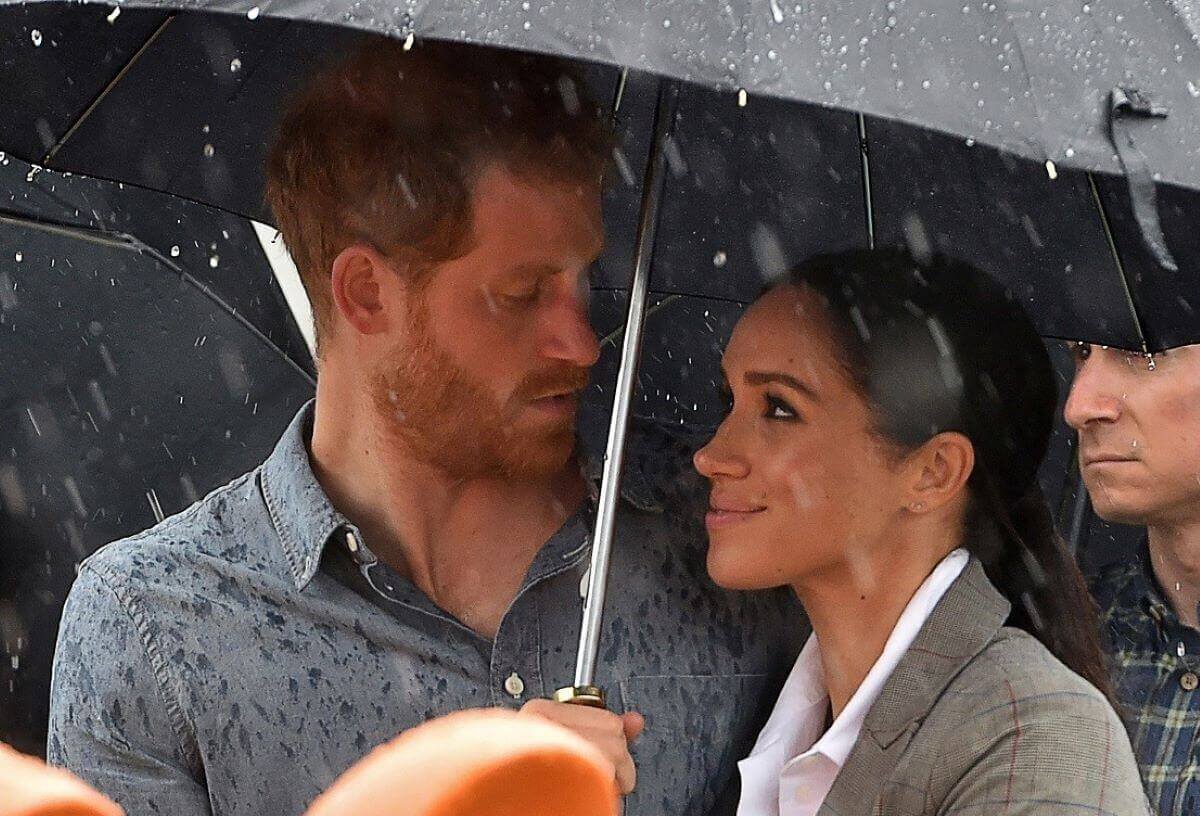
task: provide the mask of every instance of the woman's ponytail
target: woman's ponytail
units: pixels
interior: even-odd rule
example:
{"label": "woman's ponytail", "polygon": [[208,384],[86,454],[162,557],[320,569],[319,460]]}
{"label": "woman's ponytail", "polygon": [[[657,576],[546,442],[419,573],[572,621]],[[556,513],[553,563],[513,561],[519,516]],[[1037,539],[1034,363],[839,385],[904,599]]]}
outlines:
{"label": "woman's ponytail", "polygon": [[977,472],[978,491],[968,522],[967,545],[981,561],[990,580],[1013,605],[1008,623],[1036,637],[1052,654],[1113,701],[1115,697],[1101,647],[1098,614],[1079,567],[1056,530],[1049,508],[1036,479],[1024,495],[1008,506],[983,469]]}

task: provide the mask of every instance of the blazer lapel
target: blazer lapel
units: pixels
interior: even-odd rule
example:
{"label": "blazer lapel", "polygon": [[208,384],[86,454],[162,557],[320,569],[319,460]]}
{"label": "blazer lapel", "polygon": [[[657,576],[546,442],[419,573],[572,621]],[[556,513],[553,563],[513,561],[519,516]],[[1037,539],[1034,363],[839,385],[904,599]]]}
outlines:
{"label": "blazer lapel", "polygon": [[857,741],[819,811],[817,816],[861,816],[872,813],[877,799],[921,721],[956,675],[993,639],[1009,615],[1010,604],[989,581],[979,560],[974,556],[940,600],[869,711]]}

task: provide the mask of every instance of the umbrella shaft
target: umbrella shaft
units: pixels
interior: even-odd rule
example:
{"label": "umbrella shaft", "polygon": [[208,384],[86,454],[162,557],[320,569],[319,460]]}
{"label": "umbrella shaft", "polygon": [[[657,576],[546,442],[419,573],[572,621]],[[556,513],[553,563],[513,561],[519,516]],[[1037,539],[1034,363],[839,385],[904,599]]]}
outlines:
{"label": "umbrella shaft", "polygon": [[619,498],[624,448],[646,313],[651,262],[665,173],[665,144],[671,133],[677,96],[677,84],[663,79],[660,84],[655,116],[654,133],[640,210],[634,264],[620,365],[616,382],[613,408],[604,463],[596,525],[594,529],[587,592],[585,599],[574,683],[577,688],[593,686],[607,586],[608,570]]}

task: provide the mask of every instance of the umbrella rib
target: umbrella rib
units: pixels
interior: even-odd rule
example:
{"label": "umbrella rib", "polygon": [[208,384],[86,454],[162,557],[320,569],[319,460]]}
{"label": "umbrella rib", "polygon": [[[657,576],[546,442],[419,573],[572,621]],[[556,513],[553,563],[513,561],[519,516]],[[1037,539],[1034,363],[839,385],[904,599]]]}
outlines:
{"label": "umbrella rib", "polygon": [[1102,227],[1121,282],[1126,301],[1134,323],[1141,349],[1145,353],[1149,353],[1141,319],[1134,299],[1125,268],[1119,253],[1106,209],[1100,195],[1092,172],[1088,172],[1087,177],[1093,200],[1099,214]]}
{"label": "umbrella rib", "polygon": [[148,256],[179,275],[182,281],[194,287],[273,352],[282,358],[310,384],[315,386],[315,380],[308,372],[280,348],[256,326],[210,288],[157,250],[132,234],[37,220],[0,210],[0,224],[41,231],[45,233]]}
{"label": "umbrella rib", "polygon": [[869,249],[875,249],[875,228],[874,224],[872,190],[869,150],[865,117],[863,113],[859,112],[857,118],[862,174],[868,244]]}
{"label": "umbrella rib", "polygon": [[50,149],[43,158],[41,164],[49,167],[49,163],[79,128],[90,116],[106,97],[127,74],[148,49],[158,38],[169,24],[175,19],[176,13],[171,13],[155,30],[114,77],[99,93],[84,111]]}

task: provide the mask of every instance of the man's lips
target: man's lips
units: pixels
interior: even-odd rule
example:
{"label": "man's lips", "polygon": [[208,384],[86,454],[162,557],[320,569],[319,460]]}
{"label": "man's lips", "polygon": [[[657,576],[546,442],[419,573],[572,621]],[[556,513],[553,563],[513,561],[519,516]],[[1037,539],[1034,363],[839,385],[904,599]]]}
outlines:
{"label": "man's lips", "polygon": [[1136,458],[1124,455],[1105,453],[1084,453],[1081,457],[1083,467],[1087,467],[1095,465],[1133,462],[1138,460]]}

